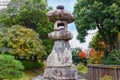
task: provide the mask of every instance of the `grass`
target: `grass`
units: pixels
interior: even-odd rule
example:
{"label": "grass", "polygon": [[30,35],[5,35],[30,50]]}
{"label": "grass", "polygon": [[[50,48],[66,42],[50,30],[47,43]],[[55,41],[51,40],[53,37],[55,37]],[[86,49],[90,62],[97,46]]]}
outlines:
{"label": "grass", "polygon": [[43,73],[44,69],[38,68],[40,69],[27,70],[24,71],[24,76],[20,79],[12,79],[15,80],[32,80],[32,78],[37,76]]}

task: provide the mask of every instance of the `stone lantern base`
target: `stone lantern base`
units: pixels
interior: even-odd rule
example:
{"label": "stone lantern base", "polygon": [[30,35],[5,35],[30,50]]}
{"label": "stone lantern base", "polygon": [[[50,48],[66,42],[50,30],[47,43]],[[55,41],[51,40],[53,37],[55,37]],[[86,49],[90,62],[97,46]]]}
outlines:
{"label": "stone lantern base", "polygon": [[45,69],[44,75],[43,75],[45,79],[50,80],[77,80],[77,70],[70,67],[49,67]]}

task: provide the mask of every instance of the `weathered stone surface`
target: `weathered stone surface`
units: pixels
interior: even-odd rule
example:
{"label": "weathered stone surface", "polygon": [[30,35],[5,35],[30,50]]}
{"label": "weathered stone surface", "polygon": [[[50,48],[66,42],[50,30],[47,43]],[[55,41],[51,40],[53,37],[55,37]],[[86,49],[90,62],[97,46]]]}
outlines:
{"label": "weathered stone surface", "polygon": [[67,21],[69,23],[73,22],[75,19],[74,15],[73,15],[67,11],[63,9],[58,9],[53,12],[51,12],[47,14],[49,21],[53,22],[54,24],[55,22],[55,21],[59,20],[63,21]]}
{"label": "weathered stone surface", "polygon": [[60,39],[65,40],[69,40],[73,38],[73,36],[71,32],[69,31],[67,31],[63,29],[60,29],[62,30],[52,32],[48,34],[48,37],[54,40],[59,40]]}
{"label": "weathered stone surface", "polygon": [[57,20],[54,25],[54,30],[57,31],[62,29],[58,26],[63,26],[63,28],[61,28],[67,31],[68,29],[68,23],[65,21],[63,21]]}
{"label": "weathered stone surface", "polygon": [[[43,75],[38,75],[38,76],[32,78],[32,80],[57,80],[52,78],[52,79],[48,79],[48,77],[46,76],[47,79],[45,79],[45,77],[43,77]],[[77,76],[77,79],[76,80],[88,80],[85,78],[78,73],[78,74],[75,73],[75,76]],[[70,79],[59,79],[59,80],[70,80]],[[44,70],[47,72],[49,69]],[[75,79],[71,79],[71,80],[75,80]],[[47,73],[46,75],[48,75]],[[76,69],[75,72],[76,72]],[[50,72],[49,72],[50,73]],[[45,74],[45,73],[44,74]]]}
{"label": "weathered stone surface", "polygon": [[70,23],[74,21],[75,20],[74,16],[70,13],[68,11],[64,10],[64,7],[63,6],[59,6],[56,8],[58,9],[53,12],[51,12],[47,14],[48,18],[51,22],[55,23],[54,26],[54,31],[50,33],[49,34],[48,36],[52,39],[54,40],[54,45],[52,51],[48,57],[47,60],[47,67],[44,72],[44,78],[46,78],[48,80],[77,80],[77,70],[72,68],[71,69],[72,61],[72,54],[70,49],[69,40],[72,39],[73,35],[68,31],[68,23]]}
{"label": "weathered stone surface", "polygon": [[69,67],[63,68],[65,67],[61,68],[63,67],[53,67],[51,68],[46,68],[44,74],[44,78],[48,79],[49,80],[77,80],[77,70]]}
{"label": "weathered stone surface", "polygon": [[65,40],[57,40],[54,42],[54,46],[52,51],[50,55],[48,56],[47,61],[47,66],[49,67],[56,66],[60,67],[61,66],[71,66],[72,64],[72,56],[70,48],[69,42]]}

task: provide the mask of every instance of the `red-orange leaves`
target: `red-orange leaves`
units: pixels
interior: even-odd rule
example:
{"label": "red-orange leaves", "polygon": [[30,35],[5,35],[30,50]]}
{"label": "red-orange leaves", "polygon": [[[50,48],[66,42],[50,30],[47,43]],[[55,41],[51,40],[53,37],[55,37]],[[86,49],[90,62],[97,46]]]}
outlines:
{"label": "red-orange leaves", "polygon": [[80,52],[79,55],[80,58],[82,59],[86,58],[86,53],[84,52]]}

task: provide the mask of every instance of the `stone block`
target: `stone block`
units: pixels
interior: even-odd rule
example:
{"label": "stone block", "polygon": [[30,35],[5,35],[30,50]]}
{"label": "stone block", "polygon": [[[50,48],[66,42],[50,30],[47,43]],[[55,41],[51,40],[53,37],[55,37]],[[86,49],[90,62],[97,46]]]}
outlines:
{"label": "stone block", "polygon": [[43,77],[49,80],[77,80],[77,70],[73,68],[69,67],[48,67],[50,68],[46,68],[43,76],[45,76]]}

